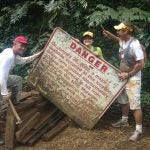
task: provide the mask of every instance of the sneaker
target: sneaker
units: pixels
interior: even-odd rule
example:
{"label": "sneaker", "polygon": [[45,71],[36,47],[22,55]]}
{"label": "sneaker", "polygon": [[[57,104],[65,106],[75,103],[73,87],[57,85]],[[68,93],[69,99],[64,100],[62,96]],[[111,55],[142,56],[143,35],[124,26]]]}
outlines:
{"label": "sneaker", "polygon": [[129,123],[125,121],[121,121],[123,120],[121,119],[115,123],[112,124],[112,126],[116,128],[125,127],[129,126]]}
{"label": "sneaker", "polygon": [[0,146],[3,145],[4,145],[4,139],[0,138]]}
{"label": "sneaker", "polygon": [[129,139],[131,141],[136,141],[140,139],[138,138],[140,138],[142,133],[141,133],[137,130],[135,130],[133,134]]}

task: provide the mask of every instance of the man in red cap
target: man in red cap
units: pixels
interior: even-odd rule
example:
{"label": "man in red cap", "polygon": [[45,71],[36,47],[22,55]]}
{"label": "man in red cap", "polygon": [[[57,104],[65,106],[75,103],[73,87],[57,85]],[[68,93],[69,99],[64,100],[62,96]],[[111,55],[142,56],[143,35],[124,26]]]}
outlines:
{"label": "man in red cap", "polygon": [[[13,47],[4,49],[0,54],[0,110],[1,108],[1,107],[10,97],[8,93],[7,87],[11,87],[12,91],[11,98],[13,103],[17,103],[20,97],[20,94],[22,90],[22,79],[20,76],[14,75],[9,75],[10,72],[16,64],[24,64],[32,62],[34,60],[40,56],[43,52],[44,51],[38,52],[38,53],[28,57],[21,57],[21,56],[27,49],[28,44],[29,44],[26,38],[22,36],[19,36],[15,38],[13,42]],[[2,142],[4,141],[0,140],[0,144],[4,143]]]}
{"label": "man in red cap", "polygon": [[24,64],[29,63],[36,59],[37,58],[41,55],[43,51],[40,52],[31,56],[27,57],[21,57],[22,55],[27,49],[28,44],[29,44],[26,38],[22,36],[19,36],[15,38],[13,42],[13,46],[12,48],[8,48],[4,49],[2,53],[0,53],[0,79],[1,93],[2,98],[3,96],[3,100],[4,100],[8,98],[8,92],[7,87],[9,86],[13,87],[12,90],[12,100],[15,104],[19,98],[21,89],[22,89],[22,78],[18,76],[14,75],[9,75],[10,71],[12,70],[16,63],[17,64]]}
{"label": "man in red cap", "polygon": [[136,127],[135,131],[131,137],[128,139],[132,141],[137,141],[142,133],[142,117],[141,102],[140,98],[141,86],[141,71],[144,67],[144,54],[142,48],[142,47],[139,41],[133,37],[133,33],[136,33],[136,28],[131,23],[126,21],[127,22],[123,22],[116,26],[114,26],[117,32],[118,36],[113,35],[113,34],[108,31],[104,30],[103,32],[104,36],[105,36],[119,43],[120,49],[119,47],[120,61],[120,69],[122,72],[118,75],[121,80],[128,79],[128,82],[126,86],[125,90],[119,98],[119,103],[122,104],[122,117],[120,120],[113,124],[112,123],[113,127],[119,127],[128,125],[128,117],[129,107],[133,112],[134,118],[136,123]]}

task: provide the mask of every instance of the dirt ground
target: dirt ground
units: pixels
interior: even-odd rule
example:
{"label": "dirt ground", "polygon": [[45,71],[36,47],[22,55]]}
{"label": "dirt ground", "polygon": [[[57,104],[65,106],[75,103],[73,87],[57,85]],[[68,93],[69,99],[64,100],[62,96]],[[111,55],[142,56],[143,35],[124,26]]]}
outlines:
{"label": "dirt ground", "polygon": [[150,148],[150,127],[144,128],[144,133],[142,138],[137,142],[132,142],[128,141],[128,139],[133,131],[133,125],[129,127],[125,128],[117,129],[111,127],[111,121],[101,120],[96,126],[94,130],[89,131],[81,129],[78,126],[73,123],[70,124],[68,128],[67,128],[61,133],[57,136],[51,141],[47,142],[40,141],[35,145],[33,147],[25,146],[18,146],[14,149],[16,150],[149,150]]}
{"label": "dirt ground", "polygon": [[[90,130],[84,130],[82,129],[76,124],[72,121],[66,129],[50,141],[49,142],[45,142],[41,140],[38,142],[33,146],[29,146],[17,145],[15,149],[13,150],[150,150],[150,130],[149,119],[148,119],[146,124],[146,120],[144,121],[143,134],[140,140],[136,142],[132,142],[128,140],[135,128],[133,117],[132,118],[130,114],[129,120],[130,126],[128,127],[121,128],[117,128],[117,129],[112,127],[111,124],[119,118],[118,114],[119,112],[116,114],[111,111],[110,111],[103,116],[97,124],[94,129]],[[2,147],[0,147],[0,150],[6,150]]]}

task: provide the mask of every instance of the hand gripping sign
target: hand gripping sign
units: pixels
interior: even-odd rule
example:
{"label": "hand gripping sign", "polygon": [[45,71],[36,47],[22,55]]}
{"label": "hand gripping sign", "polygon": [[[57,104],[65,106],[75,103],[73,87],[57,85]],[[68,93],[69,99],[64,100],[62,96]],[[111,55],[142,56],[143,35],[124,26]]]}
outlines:
{"label": "hand gripping sign", "polygon": [[103,115],[110,106],[121,92],[126,84],[127,81],[120,81],[117,75],[120,72],[113,66],[104,60],[98,58],[91,53],[88,48],[83,45],[78,41],[60,28],[56,28],[53,32],[48,42],[45,47],[45,50],[41,58],[29,76],[28,81],[35,87],[50,101],[54,104],[71,118],[78,123],[81,127],[89,129],[93,128],[94,126]]}

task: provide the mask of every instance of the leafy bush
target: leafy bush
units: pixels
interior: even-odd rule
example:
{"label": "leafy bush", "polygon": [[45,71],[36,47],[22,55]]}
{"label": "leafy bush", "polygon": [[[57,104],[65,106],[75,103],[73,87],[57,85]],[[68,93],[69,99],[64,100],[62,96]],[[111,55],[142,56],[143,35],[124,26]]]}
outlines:
{"label": "leafy bush", "polygon": [[142,92],[141,97],[142,104],[145,105],[150,104],[150,93],[146,92]]}

